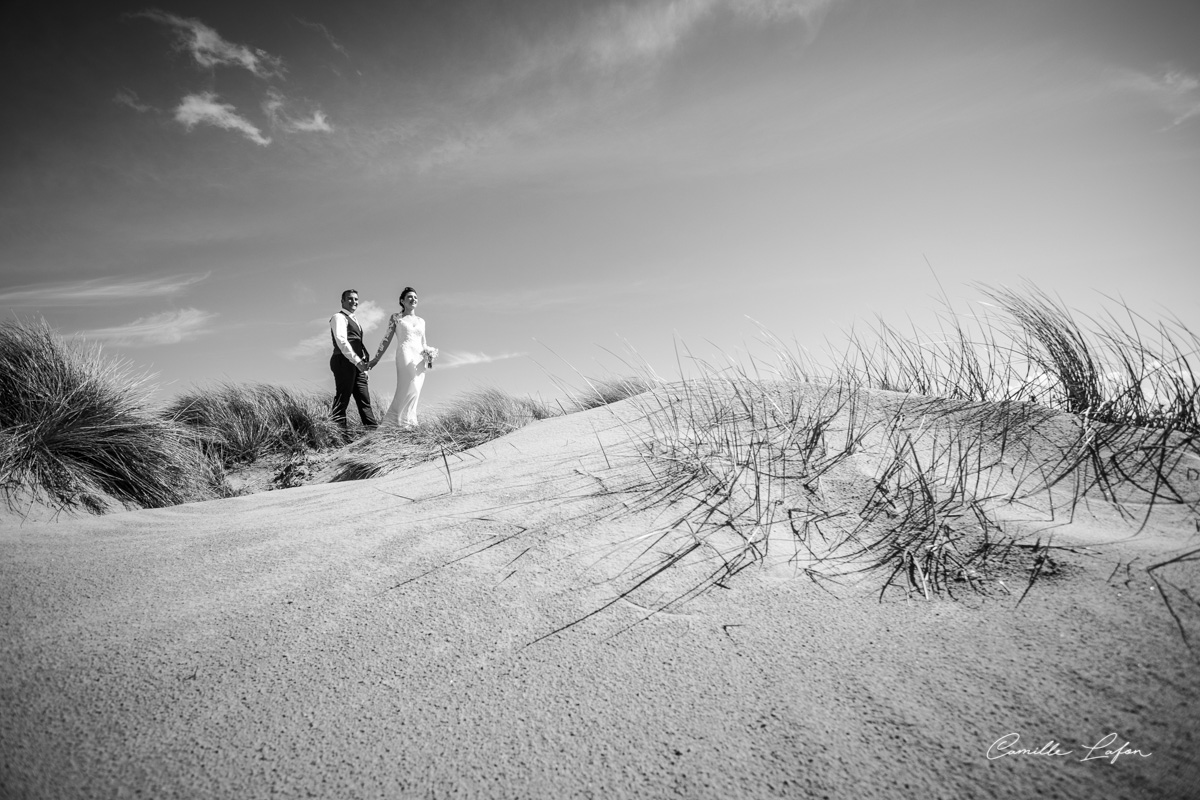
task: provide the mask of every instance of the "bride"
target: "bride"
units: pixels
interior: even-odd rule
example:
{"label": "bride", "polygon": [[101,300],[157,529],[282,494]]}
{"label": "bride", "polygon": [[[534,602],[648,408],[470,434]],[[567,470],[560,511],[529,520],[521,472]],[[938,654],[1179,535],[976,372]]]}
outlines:
{"label": "bride", "polygon": [[416,411],[426,371],[433,367],[433,360],[437,353],[436,349],[428,347],[425,338],[425,321],[414,313],[419,300],[413,287],[405,287],[399,299],[403,311],[391,315],[387,331],[370,363],[371,368],[377,364],[389,346],[394,336],[399,332],[396,366],[397,379],[396,392],[381,424],[385,426],[410,428],[417,425]]}

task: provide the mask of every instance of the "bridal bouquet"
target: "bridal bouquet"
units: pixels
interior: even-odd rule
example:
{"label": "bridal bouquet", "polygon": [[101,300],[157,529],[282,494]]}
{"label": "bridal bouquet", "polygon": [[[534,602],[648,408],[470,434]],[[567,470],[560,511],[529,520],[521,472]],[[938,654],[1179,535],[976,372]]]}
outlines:
{"label": "bridal bouquet", "polygon": [[432,369],[434,365],[434,360],[438,354],[438,349],[433,347],[426,347],[421,352],[426,362],[428,368]]}

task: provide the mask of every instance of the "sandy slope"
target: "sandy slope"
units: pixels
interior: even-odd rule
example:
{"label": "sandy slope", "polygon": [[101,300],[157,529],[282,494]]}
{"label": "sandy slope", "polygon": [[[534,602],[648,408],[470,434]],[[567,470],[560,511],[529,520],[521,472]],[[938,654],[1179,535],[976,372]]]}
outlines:
{"label": "sandy slope", "polygon": [[[636,549],[615,547],[662,521],[649,512],[624,517],[595,488],[627,459],[629,403],[540,422],[452,461],[449,481],[442,465],[429,465],[373,481],[307,487],[202,504],[40,525],[6,526],[0,533],[0,797],[685,797],[1188,797],[1200,786],[1200,669],[1143,568],[1196,545],[1193,519],[1166,507],[1139,537],[1095,550],[1055,551],[1060,567],[1020,604],[1002,592],[926,602],[890,592],[880,603],[877,579],[828,591],[779,569],[742,571],[728,586],[646,618],[650,611],[701,581],[710,565],[685,562],[619,601],[655,553],[626,568]],[[1130,525],[1100,509],[1059,533],[1060,541],[1129,537]],[[1011,732],[1030,750],[1055,740],[1071,755],[987,757],[989,746]],[[1108,733],[1146,754],[1081,760]],[[1195,570],[1180,564],[1161,573],[1195,588]]]}

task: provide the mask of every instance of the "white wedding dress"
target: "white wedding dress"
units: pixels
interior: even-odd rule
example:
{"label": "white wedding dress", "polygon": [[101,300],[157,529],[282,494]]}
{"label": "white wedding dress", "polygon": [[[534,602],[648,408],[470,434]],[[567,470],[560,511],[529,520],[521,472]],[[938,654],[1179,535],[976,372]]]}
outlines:
{"label": "white wedding dress", "polygon": [[415,315],[403,316],[399,314],[392,314],[387,332],[377,351],[380,355],[387,349],[393,336],[397,336],[398,346],[396,361],[396,392],[381,424],[390,427],[412,427],[417,425],[416,413],[421,391],[428,366],[422,353],[427,346],[425,338],[425,321]]}

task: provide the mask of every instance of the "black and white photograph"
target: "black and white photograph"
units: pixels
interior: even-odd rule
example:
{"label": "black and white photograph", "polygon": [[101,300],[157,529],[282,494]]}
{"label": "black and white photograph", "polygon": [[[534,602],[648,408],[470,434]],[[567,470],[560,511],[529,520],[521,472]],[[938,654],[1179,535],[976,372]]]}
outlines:
{"label": "black and white photograph", "polygon": [[104,0],[89,3],[13,0],[0,34],[0,800],[203,799],[756,800],[760,798],[1018,798],[1181,800],[1200,794],[1200,4],[1190,0]]}

